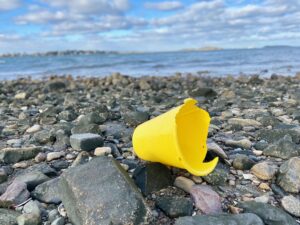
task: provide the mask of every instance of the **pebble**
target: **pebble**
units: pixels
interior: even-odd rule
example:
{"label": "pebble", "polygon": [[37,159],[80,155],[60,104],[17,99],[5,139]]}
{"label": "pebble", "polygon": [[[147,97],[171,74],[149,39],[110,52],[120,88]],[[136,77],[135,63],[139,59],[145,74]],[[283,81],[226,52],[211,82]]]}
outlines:
{"label": "pebble", "polygon": [[185,177],[181,176],[178,177],[177,176],[174,182],[174,186],[179,188],[183,190],[188,193],[190,193],[191,190],[193,185],[195,185],[194,181],[191,180]]}
{"label": "pebble", "polygon": [[260,122],[250,119],[234,118],[232,118],[228,120],[228,123],[234,125],[248,126],[259,127],[262,125]]}
{"label": "pebble", "polygon": [[65,225],[65,219],[62,217],[58,217],[60,218],[56,218],[51,224],[52,225]]}
{"label": "pebble", "polygon": [[66,154],[63,152],[51,152],[47,154],[46,159],[48,162],[53,160],[58,159],[64,156]]}
{"label": "pebble", "polygon": [[16,99],[22,100],[26,98],[27,97],[27,93],[25,92],[19,92],[21,93],[17,93],[14,97]]}
{"label": "pebble", "polygon": [[112,151],[110,147],[97,147],[94,152],[94,155],[97,156],[101,156],[111,154]]}
{"label": "pebble", "polygon": [[300,200],[297,198],[291,195],[290,195],[282,198],[281,203],[284,209],[289,213],[297,217],[300,217]]}
{"label": "pebble", "polygon": [[41,130],[41,126],[37,124],[34,125],[26,130],[26,134],[27,133],[31,134]]}
{"label": "pebble", "polygon": [[225,143],[226,145],[236,147],[240,147],[246,149],[250,149],[252,145],[252,142],[249,140],[245,138],[244,139],[238,140],[226,140]]}
{"label": "pebble", "polygon": [[6,181],[8,177],[6,171],[2,168],[0,168],[0,184]]}
{"label": "pebble", "polygon": [[235,169],[242,170],[247,170],[251,169],[251,168],[255,163],[254,161],[250,159],[247,155],[241,154],[237,154],[234,159],[232,164]]}
{"label": "pebble", "polygon": [[42,152],[40,152],[40,154],[39,152],[35,158],[35,161],[38,163],[45,161],[47,157],[47,154],[46,154]]}
{"label": "pebble", "polygon": [[78,151],[91,151],[98,147],[102,147],[103,143],[103,139],[100,135],[96,134],[88,133],[84,133],[80,134],[75,134],[71,135],[70,139],[70,143],[73,149],[74,149]]}
{"label": "pebble", "polygon": [[277,182],[279,186],[285,190],[285,191],[293,193],[299,193],[300,189],[300,158],[298,157],[293,157],[281,165],[279,170],[279,174],[277,178]]}
{"label": "pebble", "polygon": [[257,197],[253,200],[257,202],[268,203],[269,201],[269,195],[265,195]]}
{"label": "pebble", "polygon": [[17,205],[22,203],[26,201],[29,198],[30,194],[28,190],[27,191],[27,187],[26,183],[17,181],[14,181],[13,183],[8,186],[6,190],[0,197],[0,207],[7,208],[13,205]]}
{"label": "pebble", "polygon": [[277,167],[274,165],[272,165],[267,162],[261,162],[257,164],[256,164],[251,168],[251,172],[257,177],[263,180],[268,180],[272,179],[277,171]]}
{"label": "pebble", "polygon": [[260,183],[258,187],[263,190],[271,190],[270,186],[266,183]]}

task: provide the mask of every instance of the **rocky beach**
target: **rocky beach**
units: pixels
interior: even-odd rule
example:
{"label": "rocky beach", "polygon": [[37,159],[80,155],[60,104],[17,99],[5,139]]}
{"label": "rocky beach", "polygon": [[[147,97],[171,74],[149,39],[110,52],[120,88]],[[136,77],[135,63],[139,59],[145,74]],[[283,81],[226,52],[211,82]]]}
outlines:
{"label": "rocky beach", "polygon": [[[300,223],[300,74],[290,77],[273,75],[268,78],[262,78],[256,75],[235,77],[209,77],[197,75],[184,75],[180,74],[164,77],[147,76],[138,78],[115,73],[107,77],[99,78],[57,76],[41,79],[23,78],[0,82],[0,225],[47,225],[160,224],[188,225],[192,224],[219,225],[296,225]],[[142,161],[135,155],[131,140],[133,131],[136,126],[181,104],[188,97],[196,99],[199,106],[209,112],[211,119],[207,143],[208,148],[207,161],[219,156],[219,162],[216,168],[211,174],[201,177],[194,176],[185,170],[156,163]]]}

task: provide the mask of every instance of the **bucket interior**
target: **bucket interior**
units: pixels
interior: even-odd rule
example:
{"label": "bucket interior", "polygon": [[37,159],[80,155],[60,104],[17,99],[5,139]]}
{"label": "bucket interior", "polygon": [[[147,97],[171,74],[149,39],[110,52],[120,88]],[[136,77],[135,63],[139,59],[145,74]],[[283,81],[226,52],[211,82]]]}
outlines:
{"label": "bucket interior", "polygon": [[197,171],[205,169],[203,162],[207,152],[207,148],[206,143],[208,132],[210,118],[207,112],[201,109],[194,105],[190,105],[182,108],[178,113],[176,117],[176,123],[177,137],[179,148],[180,153],[179,160],[183,162],[189,171]]}

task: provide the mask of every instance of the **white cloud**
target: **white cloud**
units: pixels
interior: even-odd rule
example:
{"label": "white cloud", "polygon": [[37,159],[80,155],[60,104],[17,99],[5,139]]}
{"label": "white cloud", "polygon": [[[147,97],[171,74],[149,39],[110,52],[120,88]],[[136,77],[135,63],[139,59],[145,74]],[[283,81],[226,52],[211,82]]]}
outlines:
{"label": "white cloud", "polygon": [[19,7],[21,4],[19,0],[0,0],[0,11],[11,10]]}
{"label": "white cloud", "polygon": [[93,13],[102,14],[118,13],[123,12],[129,9],[129,1],[127,0],[71,0],[42,0],[52,6],[57,7],[64,7],[72,11],[73,12],[87,14]]}
{"label": "white cloud", "polygon": [[177,1],[166,1],[164,2],[147,2],[144,4],[145,8],[150,9],[158,10],[163,11],[167,11],[179,9],[183,8],[183,4],[181,2]]}

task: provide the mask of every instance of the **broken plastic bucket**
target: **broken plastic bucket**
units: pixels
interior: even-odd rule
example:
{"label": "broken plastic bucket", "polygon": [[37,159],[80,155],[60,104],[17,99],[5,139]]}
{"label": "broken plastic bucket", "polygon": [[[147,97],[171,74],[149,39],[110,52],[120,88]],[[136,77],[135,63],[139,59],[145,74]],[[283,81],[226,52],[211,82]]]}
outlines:
{"label": "broken plastic bucket", "polygon": [[218,162],[218,156],[211,161],[205,163],[204,161],[207,151],[206,143],[210,121],[210,116],[206,111],[196,106],[197,100],[190,98],[184,100],[184,104],[174,108],[138,126],[134,131],[132,139],[134,150],[137,156],[146,161],[158,162],[172,166],[185,169],[195,176],[203,176],[208,174],[214,170]]}

